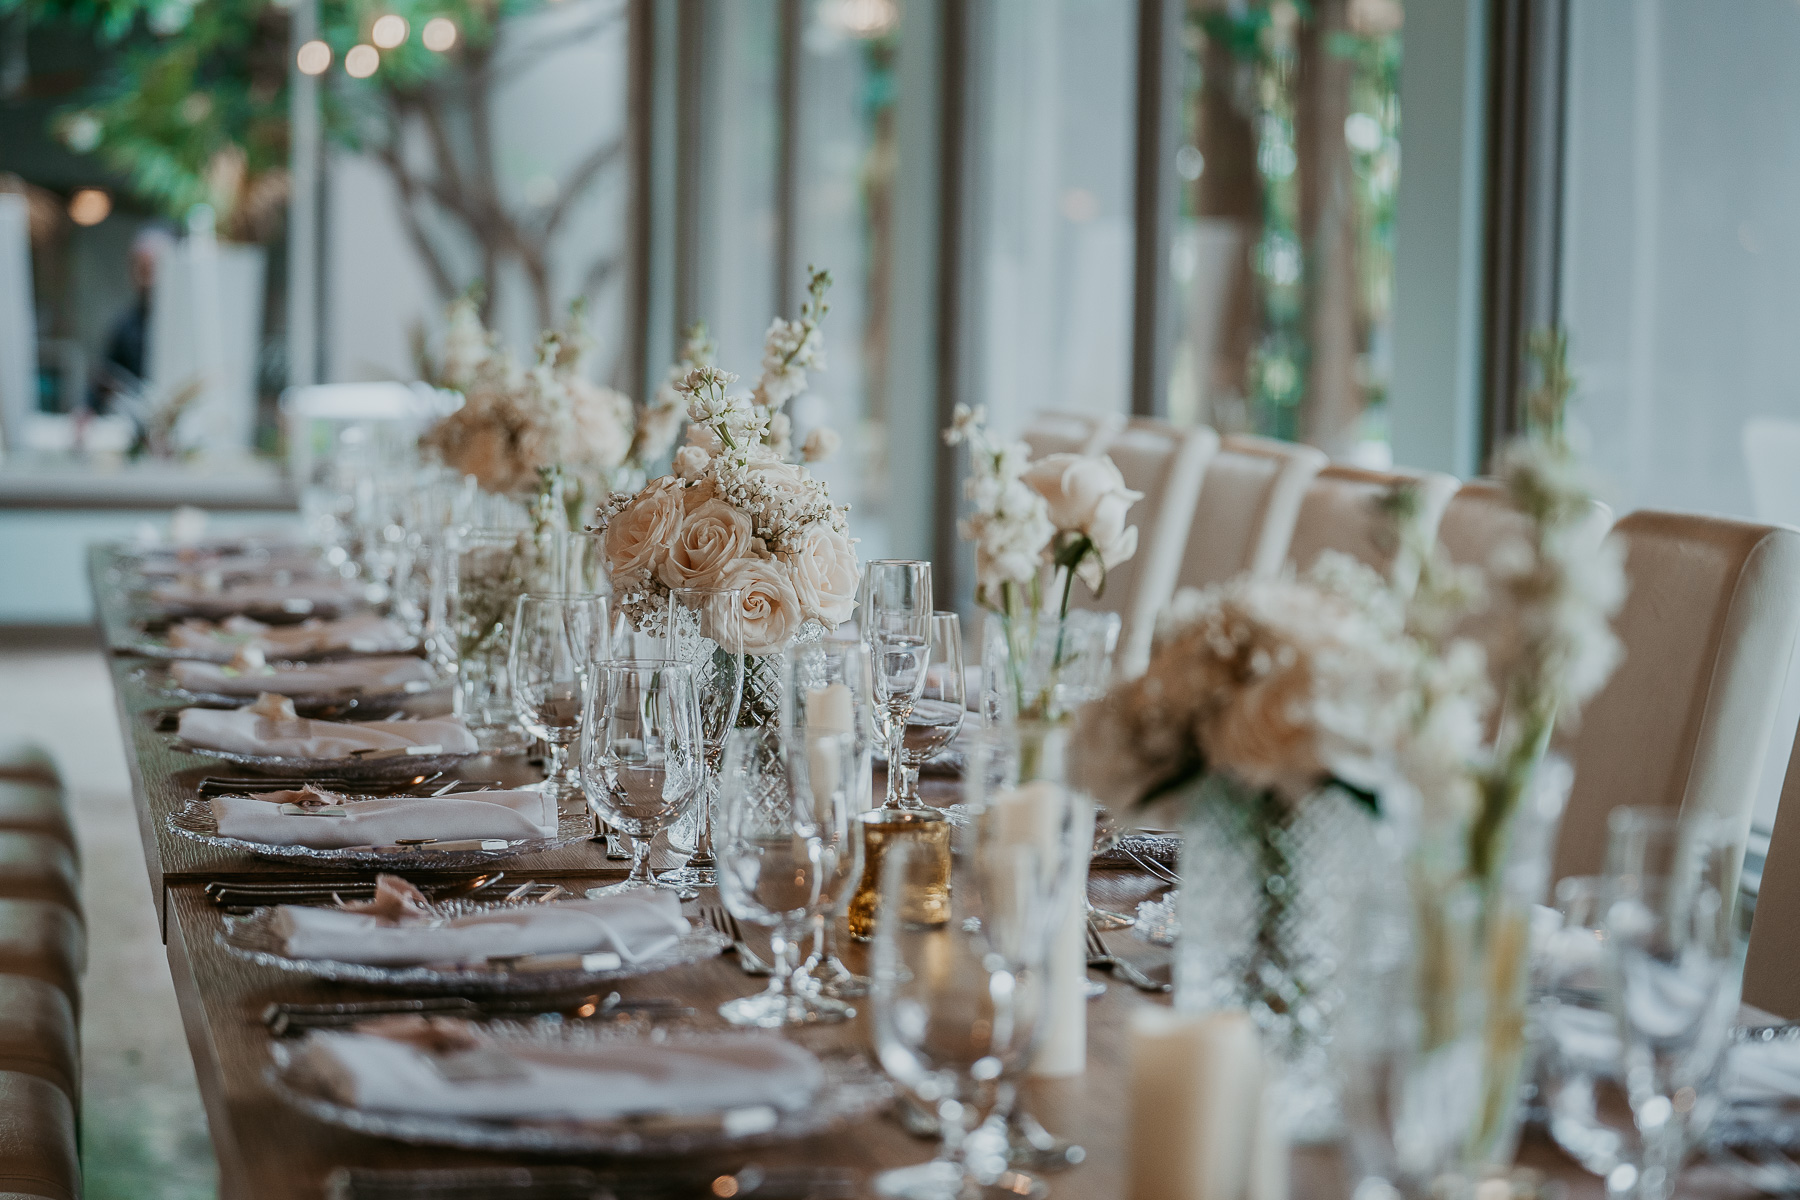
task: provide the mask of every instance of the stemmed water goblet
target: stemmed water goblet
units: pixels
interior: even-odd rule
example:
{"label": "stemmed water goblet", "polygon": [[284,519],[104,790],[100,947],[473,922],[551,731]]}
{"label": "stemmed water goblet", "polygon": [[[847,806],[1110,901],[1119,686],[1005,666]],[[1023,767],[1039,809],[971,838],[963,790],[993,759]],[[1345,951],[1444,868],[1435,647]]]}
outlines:
{"label": "stemmed water goblet", "polygon": [[760,727],[734,730],[729,737],[724,762],[716,841],[719,895],[730,913],[740,920],[770,928],[773,971],[767,990],[722,1004],[718,1013],[731,1024],[769,1028],[839,1022],[855,1014],[847,1004],[806,987],[794,960],[814,922],[856,874],[859,844],[853,824],[854,738],[848,734],[798,734]]}
{"label": "stemmed water goblet", "polygon": [[981,1195],[1042,1197],[1048,1190],[1039,1179],[1010,1167],[1003,1121],[1017,1083],[1040,1045],[1049,1003],[1049,954],[1072,873],[1064,869],[1069,853],[1077,853],[1073,801],[1061,792],[1040,799],[1063,810],[1007,820],[986,812],[959,833],[963,851],[955,856],[947,923],[910,920],[908,896],[914,885],[912,860],[926,849],[901,841],[886,851],[874,950],[872,1017],[877,1055],[887,1073],[915,1100],[935,1112],[943,1147],[932,1162],[885,1172],[874,1179],[876,1194],[913,1200],[954,1200]]}
{"label": "stemmed water goblet", "polygon": [[583,794],[580,773],[568,753],[580,734],[589,671],[594,663],[608,657],[608,606],[605,598],[595,595],[528,593],[520,597],[515,608],[508,667],[513,705],[524,728],[548,745],[548,771],[541,790],[561,803]]}
{"label": "stemmed water goblet", "polygon": [[631,838],[633,860],[629,877],[620,883],[589,890],[589,896],[664,886],[650,874],[649,861],[652,840],[692,808],[704,789],[699,709],[690,666],[670,660],[607,660],[592,666],[581,738],[581,774],[588,803],[602,819]]}
{"label": "stemmed water goblet", "polygon": [[907,717],[898,764],[890,763],[890,768],[900,776],[901,807],[924,808],[918,789],[919,771],[923,764],[944,750],[956,739],[965,719],[965,681],[960,620],[956,612],[934,611],[929,618],[929,662],[920,694]]}
{"label": "stemmed water goblet", "polygon": [[932,580],[930,563],[916,560],[873,560],[866,567],[864,583],[871,665],[871,683],[878,728],[885,740],[888,767],[885,809],[916,809],[924,807],[915,796],[908,800],[901,784],[901,765],[908,722],[924,690],[930,658]]}
{"label": "stemmed water goblet", "polygon": [[662,882],[680,888],[684,898],[693,899],[699,889],[716,885],[716,865],[713,831],[720,790],[720,775],[727,737],[737,723],[743,697],[745,668],[742,628],[742,589],[702,588],[676,588],[671,590],[665,625],[670,657],[690,665],[700,714],[706,781],[702,799],[692,815],[693,853],[684,866],[659,875]]}
{"label": "stemmed water goblet", "polygon": [[1610,814],[1607,874],[1611,890],[1605,919],[1607,991],[1621,1043],[1620,1073],[1640,1140],[1640,1162],[1618,1164],[1607,1177],[1608,1194],[1662,1200],[1674,1194],[1677,1172],[1720,1106],[1722,1073],[1738,1003],[1743,948],[1734,917],[1735,882],[1743,848],[1719,818],[1623,807]]}

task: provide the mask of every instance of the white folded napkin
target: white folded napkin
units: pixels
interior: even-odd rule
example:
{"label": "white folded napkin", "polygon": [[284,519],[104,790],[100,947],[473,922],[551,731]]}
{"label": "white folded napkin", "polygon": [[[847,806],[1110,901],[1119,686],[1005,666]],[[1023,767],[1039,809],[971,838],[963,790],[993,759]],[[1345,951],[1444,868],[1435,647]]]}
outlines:
{"label": "white folded napkin", "polygon": [[240,667],[213,662],[186,660],[173,661],[169,669],[172,681],[188,691],[253,696],[263,692],[284,695],[308,695],[358,691],[380,694],[429,690],[438,680],[427,660],[409,656],[382,656],[366,658],[301,664]]}
{"label": "white folded napkin", "polygon": [[361,605],[362,593],[356,586],[343,580],[299,580],[283,583],[248,582],[225,584],[217,574],[198,578],[184,578],[175,582],[153,586],[150,595],[155,602],[174,610],[220,615],[250,611],[275,611],[303,615],[319,609],[349,609]]}
{"label": "white folded napkin", "polygon": [[275,917],[275,928],[291,957],[396,966],[429,963],[481,964],[496,956],[613,954],[620,963],[637,963],[666,951],[690,930],[675,892],[665,889],[647,889],[593,898],[507,908],[445,921],[430,917],[391,918],[368,912],[301,906],[281,906]]}
{"label": "white folded napkin", "polygon": [[357,722],[337,722],[285,716],[271,717],[253,708],[231,710],[190,708],[182,710],[177,721],[179,738],[192,746],[234,753],[295,758],[331,759],[348,757],[355,751],[395,750],[437,753],[474,753],[478,748],[474,735],[455,717]]}
{"label": "white folded napkin", "polygon": [[1734,1045],[1729,1052],[1725,1080],[1727,1094],[1731,1100],[1769,1103],[1785,1101],[1800,1103],[1800,1043],[1786,1040],[1752,1041]]}
{"label": "white folded napkin", "polygon": [[530,1046],[519,1043],[471,1043],[440,1053],[378,1032],[313,1032],[300,1049],[298,1066],[340,1103],[365,1110],[493,1119],[522,1118],[603,1120],[646,1114],[700,1115],[763,1107],[797,1111],[808,1106],[824,1081],[821,1065],[811,1053],[795,1043],[767,1035],[728,1035],[671,1042],[617,1040],[589,1045]]}
{"label": "white folded napkin", "polygon": [[534,789],[456,793],[439,796],[397,796],[348,801],[334,793],[311,789],[212,798],[210,803],[222,836],[269,845],[294,845],[322,849],[392,845],[400,841],[434,838],[441,842],[494,839],[554,838],[559,824],[555,800]]}
{"label": "white folded napkin", "polygon": [[172,627],[166,637],[170,647],[198,659],[228,663],[245,648],[254,648],[270,659],[293,659],[310,655],[343,652],[366,654],[394,653],[408,649],[415,640],[396,622],[372,613],[360,613],[333,620],[310,619],[298,625],[270,626],[238,614],[216,624],[201,620],[187,620]]}

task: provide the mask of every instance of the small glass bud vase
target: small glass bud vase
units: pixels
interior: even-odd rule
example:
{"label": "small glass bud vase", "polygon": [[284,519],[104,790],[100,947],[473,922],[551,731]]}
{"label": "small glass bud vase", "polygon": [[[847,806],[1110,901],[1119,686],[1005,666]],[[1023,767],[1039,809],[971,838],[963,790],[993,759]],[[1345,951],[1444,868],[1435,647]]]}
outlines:
{"label": "small glass bud vase", "polygon": [[556,539],[524,529],[455,529],[445,537],[438,559],[434,606],[439,612],[439,652],[445,666],[455,671],[455,711],[468,727],[485,753],[521,754],[530,744],[513,707],[507,667],[513,617],[519,596],[530,590],[550,590],[556,585]]}

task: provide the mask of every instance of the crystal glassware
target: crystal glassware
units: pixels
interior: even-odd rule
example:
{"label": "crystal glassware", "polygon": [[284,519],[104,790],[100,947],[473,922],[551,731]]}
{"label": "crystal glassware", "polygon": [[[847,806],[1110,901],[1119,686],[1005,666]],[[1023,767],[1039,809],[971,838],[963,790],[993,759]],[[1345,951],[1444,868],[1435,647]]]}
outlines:
{"label": "crystal glassware", "polygon": [[607,596],[611,595],[610,577],[604,543],[604,532],[596,530],[572,530],[562,534],[562,590],[573,593],[586,593]]}
{"label": "crystal glassware", "polygon": [[742,645],[742,589],[672,588],[665,620],[670,657],[690,665],[701,719],[706,781],[703,796],[695,811],[693,852],[685,866],[663,873],[661,880],[682,890],[685,899],[716,883],[716,863],[713,842],[713,826],[719,799],[722,762],[728,736],[738,721],[744,693],[746,660]]}
{"label": "crystal glassware", "polygon": [[[854,760],[851,803],[854,812],[865,812],[871,805],[871,742],[869,734],[868,657],[867,644],[856,638],[839,636],[797,647],[790,657],[784,725],[808,738],[850,736]],[[835,951],[836,922],[844,915],[856,877],[853,870],[828,881],[832,895],[813,923],[812,950],[796,976],[801,983],[827,996],[846,1000],[867,994],[868,980],[846,967]],[[860,829],[851,830],[860,839]]]}
{"label": "crystal glassware", "polygon": [[914,859],[931,851],[902,839],[886,849],[873,957],[872,1023],[877,1055],[884,1069],[914,1100],[935,1113],[942,1144],[938,1156],[925,1164],[883,1172],[873,1180],[877,1195],[918,1200],[952,1200],[983,1195],[1041,1197],[1049,1191],[1039,1179],[1009,1166],[1003,1119],[1016,1085],[1041,1041],[1048,1001],[1049,954],[1069,882],[1065,856],[1072,851],[1073,806],[1065,793],[1046,789],[1044,804],[1062,804],[1066,821],[1044,812],[985,812],[963,832],[943,920],[917,920]]}
{"label": "crystal glassware", "polygon": [[1555,924],[1534,938],[1530,1012],[1538,1043],[1534,1070],[1536,1100],[1553,1141],[1587,1170],[1604,1179],[1629,1156],[1626,1132],[1603,1118],[1598,1101],[1603,1090],[1614,1093],[1619,1085],[1620,1041],[1606,993],[1606,918],[1612,895],[1611,883],[1605,876],[1583,876],[1563,878],[1555,887]]}
{"label": "crystal glassware", "polygon": [[1608,875],[1612,890],[1606,915],[1607,991],[1621,1043],[1621,1075],[1641,1144],[1639,1162],[1618,1164],[1607,1177],[1608,1193],[1658,1200],[1672,1196],[1683,1160],[1704,1133],[1720,1105],[1722,1075],[1741,983],[1742,945],[1734,918],[1735,882],[1743,848],[1719,819],[1701,815],[1684,818],[1668,810],[1619,808],[1609,818]]}
{"label": "crystal glassware", "polygon": [[955,740],[962,727],[966,714],[961,625],[957,613],[935,610],[929,620],[929,661],[922,690],[906,719],[898,768],[901,794],[900,805],[907,808],[924,807],[918,791],[919,771],[923,764],[947,748]]}
{"label": "crystal glassware", "polygon": [[773,971],[767,990],[723,1004],[718,1011],[731,1024],[769,1028],[837,1022],[854,1015],[854,1008],[802,985],[795,958],[814,922],[842,891],[844,878],[855,875],[858,844],[853,826],[852,776],[855,760],[853,739],[847,734],[805,736],[767,727],[732,730],[725,755],[716,840],[719,895],[733,917],[770,928]]}
{"label": "crystal glassware", "polygon": [[700,716],[691,669],[687,664],[666,660],[606,660],[592,667],[581,739],[581,775],[588,803],[603,821],[631,837],[633,858],[630,876],[624,882],[589,891],[589,896],[661,885],[648,870],[652,840],[692,807],[704,789]]}
{"label": "crystal glassware", "polygon": [[922,808],[916,798],[908,803],[901,786],[900,771],[907,723],[925,687],[929,662],[932,604],[931,563],[913,560],[873,560],[865,567],[864,590],[870,647],[871,685],[878,727],[885,741],[888,768],[885,807],[891,809]]}
{"label": "crystal glassware", "polygon": [[508,669],[515,712],[525,729],[548,745],[548,771],[541,788],[561,804],[582,794],[581,779],[568,751],[579,738],[589,671],[593,664],[608,657],[608,605],[604,596],[528,593],[519,598],[514,614]]}
{"label": "crystal glassware", "polygon": [[508,624],[515,614],[518,597],[527,591],[555,591],[550,549],[528,530],[484,527],[451,530],[437,556],[432,602],[440,662],[453,665],[457,676],[456,710],[487,754],[520,754],[528,742],[515,717],[507,672],[510,637]]}

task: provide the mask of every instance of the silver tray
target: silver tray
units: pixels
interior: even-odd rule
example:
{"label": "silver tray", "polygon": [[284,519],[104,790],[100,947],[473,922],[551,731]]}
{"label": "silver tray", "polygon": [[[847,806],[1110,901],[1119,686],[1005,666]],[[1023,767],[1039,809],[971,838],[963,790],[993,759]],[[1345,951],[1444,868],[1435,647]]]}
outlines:
{"label": "silver tray", "polygon": [[[611,1121],[497,1120],[366,1111],[341,1105],[310,1090],[287,1044],[271,1043],[275,1062],[266,1072],[267,1082],[286,1103],[323,1122],[363,1134],[409,1143],[503,1152],[664,1156],[759,1146],[817,1135],[872,1114],[891,1099],[892,1087],[861,1054],[820,1054],[825,1081],[802,1110],[773,1110],[773,1123],[737,1128],[721,1114],[689,1117],[623,1118]],[[496,1023],[486,1026],[497,1038],[581,1045],[644,1035],[580,1025],[543,1026]],[[715,1040],[719,1035],[677,1034],[663,1040]]]}
{"label": "silver tray", "polygon": [[393,782],[426,777],[452,768],[479,755],[481,751],[409,755],[314,758],[247,754],[192,746],[177,739],[173,743],[176,748],[188,754],[224,761],[256,773],[287,778],[305,778],[321,782]]}
{"label": "silver tray", "polygon": [[[321,849],[302,846],[272,845],[219,835],[216,817],[207,800],[194,800],[167,818],[167,826],[174,832],[206,845],[283,861],[297,862],[325,869],[440,869],[479,866],[523,854],[541,851],[593,838],[595,829],[593,815],[584,809],[561,812],[556,837],[509,840],[503,849],[433,850],[427,845],[394,850],[351,848]],[[349,797],[351,803],[367,797]]]}
{"label": "silver tray", "polygon": [[[730,948],[730,940],[702,922],[690,922],[690,931],[663,953],[637,963],[599,971],[509,971],[503,966],[468,966],[452,967],[372,965],[325,959],[299,959],[287,955],[273,929],[274,908],[262,908],[242,917],[225,917],[225,928],[214,936],[234,956],[256,964],[341,983],[462,994],[539,994],[582,990],[602,982],[630,978],[707,960]],[[435,912],[447,917],[527,906],[529,901],[481,903],[458,901],[432,907]]]}

